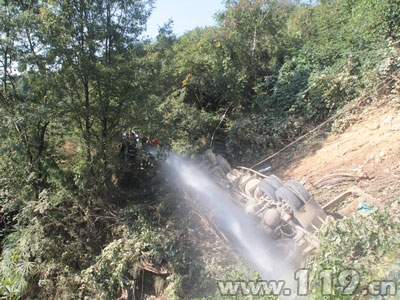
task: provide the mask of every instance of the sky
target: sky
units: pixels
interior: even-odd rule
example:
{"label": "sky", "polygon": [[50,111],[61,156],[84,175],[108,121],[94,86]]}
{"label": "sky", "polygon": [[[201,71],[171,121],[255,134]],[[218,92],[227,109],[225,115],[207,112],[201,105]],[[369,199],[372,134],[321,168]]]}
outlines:
{"label": "sky", "polygon": [[216,24],[213,16],[219,11],[223,10],[223,5],[221,0],[156,0],[152,14],[149,19],[147,25],[147,30],[145,34],[152,38],[157,36],[159,27],[161,27],[170,19],[174,20],[173,29],[175,34],[180,35],[197,27],[211,26]]}

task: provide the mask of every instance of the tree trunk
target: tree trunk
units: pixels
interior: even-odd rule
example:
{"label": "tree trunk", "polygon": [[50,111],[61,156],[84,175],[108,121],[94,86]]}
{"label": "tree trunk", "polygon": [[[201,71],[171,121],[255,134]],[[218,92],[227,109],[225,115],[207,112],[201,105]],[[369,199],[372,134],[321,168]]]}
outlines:
{"label": "tree trunk", "polygon": [[91,153],[91,147],[90,120],[90,102],[89,87],[87,82],[84,83],[85,103],[85,117],[84,121],[85,123],[85,131],[84,136],[86,147],[86,156],[87,162],[91,164],[92,160]]}
{"label": "tree trunk", "polygon": [[[4,58],[3,65],[3,90],[4,98],[7,99],[7,80],[8,62],[8,50],[9,52],[8,44],[5,48],[4,53],[4,55],[3,60]],[[6,40],[8,43],[9,35],[9,28],[5,28],[6,34]],[[8,5],[8,0],[5,0],[4,3],[6,10]]]}

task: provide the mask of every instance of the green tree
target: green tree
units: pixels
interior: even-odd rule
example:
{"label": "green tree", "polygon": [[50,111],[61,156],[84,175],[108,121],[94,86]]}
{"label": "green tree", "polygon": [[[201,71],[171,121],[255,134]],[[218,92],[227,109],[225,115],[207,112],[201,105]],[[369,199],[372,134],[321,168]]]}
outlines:
{"label": "green tree", "polygon": [[85,166],[88,171],[87,176],[93,176],[94,172],[100,175],[98,179],[103,183],[109,176],[108,170],[109,156],[113,140],[120,129],[121,120],[128,107],[135,99],[135,93],[139,87],[132,63],[135,59],[130,50],[137,41],[139,36],[145,28],[145,23],[151,9],[152,1],[141,1],[133,0],[127,1],[107,0],[99,1],[83,0],[73,1],[45,1],[41,8],[43,19],[42,30],[47,41],[51,48],[52,54],[60,67],[60,87],[62,91],[67,114],[73,121],[85,146]]}
{"label": "green tree", "polygon": [[[45,45],[41,44],[41,35],[38,30],[39,22],[39,8],[36,1],[22,2],[18,3],[13,1],[2,1],[1,6],[3,23],[0,44],[2,72],[1,82],[2,86],[0,97],[0,107],[2,118],[1,127],[2,141],[0,149],[6,161],[12,164],[17,168],[4,170],[4,174],[11,173],[11,178],[19,173],[19,178],[28,178],[29,187],[37,200],[40,193],[48,184],[49,167],[54,166],[54,161],[51,149],[54,145],[55,139],[49,138],[49,132],[58,113],[56,110],[59,102],[53,90],[54,86],[54,81],[57,75],[54,71],[55,64],[46,55]],[[27,188],[22,183],[16,186],[16,190],[23,190]]]}
{"label": "green tree", "polygon": [[291,44],[291,40],[287,34],[287,21],[291,13],[295,9],[295,5],[288,1],[273,1],[261,0],[255,1],[241,0],[239,1],[226,1],[226,11],[219,15],[220,28],[219,26],[219,40],[224,51],[224,56],[226,60],[226,73],[230,76],[236,78],[236,88],[239,93],[240,101],[247,106],[252,106],[257,93],[268,93],[272,86],[272,82],[268,80],[283,63],[285,55],[290,54]]}

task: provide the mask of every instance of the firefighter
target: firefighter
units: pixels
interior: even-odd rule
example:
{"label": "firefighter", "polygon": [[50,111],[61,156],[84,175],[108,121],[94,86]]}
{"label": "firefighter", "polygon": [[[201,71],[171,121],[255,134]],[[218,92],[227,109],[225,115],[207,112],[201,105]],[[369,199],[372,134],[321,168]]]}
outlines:
{"label": "firefighter", "polygon": [[141,140],[139,135],[132,129],[131,131],[131,135],[132,143],[135,148],[140,149],[142,146]]}

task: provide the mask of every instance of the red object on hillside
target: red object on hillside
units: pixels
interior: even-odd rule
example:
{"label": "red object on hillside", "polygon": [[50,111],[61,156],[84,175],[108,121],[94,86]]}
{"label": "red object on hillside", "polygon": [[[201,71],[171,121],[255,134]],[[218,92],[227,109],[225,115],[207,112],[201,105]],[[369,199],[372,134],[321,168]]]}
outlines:
{"label": "red object on hillside", "polygon": [[152,145],[155,146],[159,145],[158,144],[158,139],[156,138],[155,137],[152,141]]}

